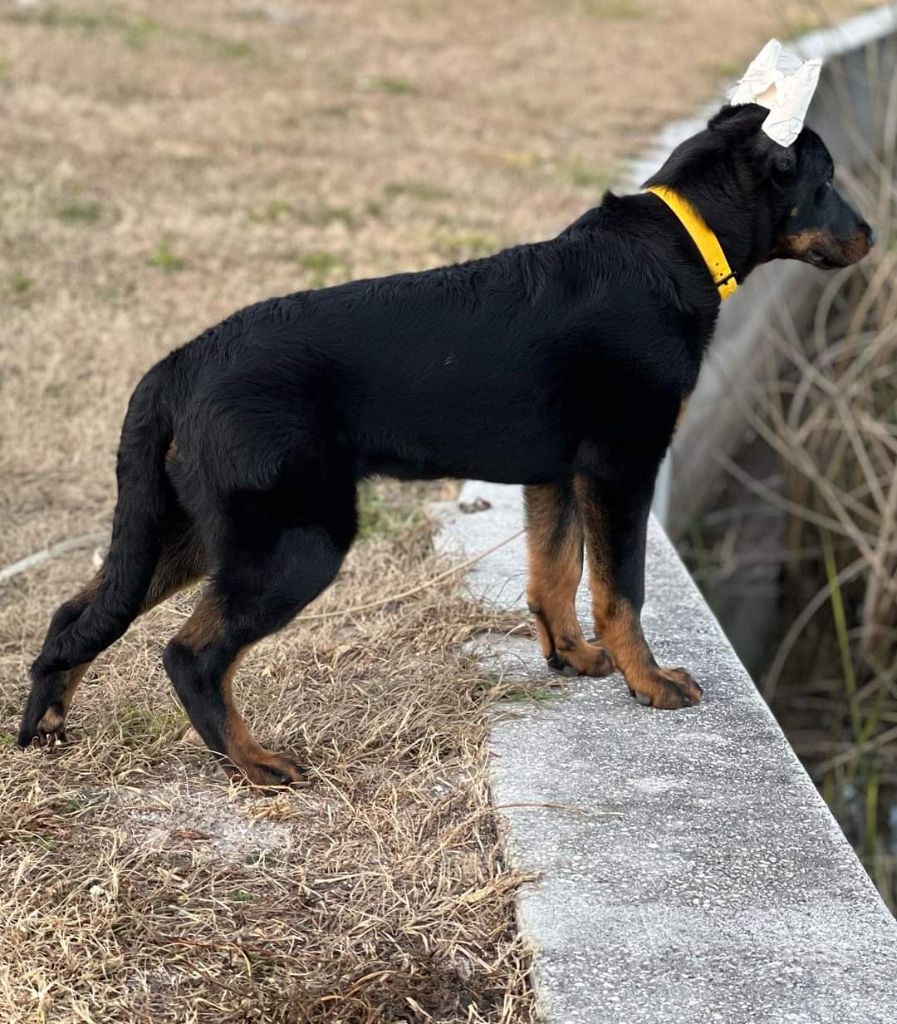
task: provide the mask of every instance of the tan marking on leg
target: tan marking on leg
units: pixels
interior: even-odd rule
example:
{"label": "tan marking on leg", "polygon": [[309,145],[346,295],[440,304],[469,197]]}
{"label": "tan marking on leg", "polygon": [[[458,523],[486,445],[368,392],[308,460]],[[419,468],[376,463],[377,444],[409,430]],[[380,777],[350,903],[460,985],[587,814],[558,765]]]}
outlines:
{"label": "tan marking on leg", "polygon": [[[232,660],[220,682],[220,692],[225,714],[223,729],[224,750],[216,752],[224,755],[242,777],[251,784],[268,787],[304,781],[305,777],[301,768],[289,759],[263,747],[255,740],[233,700],[233,680],[239,665],[249,648],[245,646]],[[227,623],[221,609],[220,598],[213,592],[207,592],[201,599],[193,613],[173,639],[196,652],[226,639]]]}
{"label": "tan marking on leg", "polygon": [[161,554],[140,612],[145,612],[163,601],[168,597],[200,579],[207,571],[207,558],[204,548],[191,529],[187,529],[181,536],[167,542]]}
{"label": "tan marking on leg", "polygon": [[91,664],[91,662],[87,662],[72,669],[68,674],[62,699],[63,709],[67,713],[71,705],[75,693],[82,680]]}
{"label": "tan marking on leg", "polygon": [[684,669],[669,669],[658,666],[642,630],[639,613],[627,599],[616,593],[613,582],[612,560],[606,514],[603,508],[588,495],[585,488],[578,485],[577,490],[580,500],[587,539],[589,570],[595,625],[601,641],[606,647],[638,701],[659,708],[672,709],[699,703],[703,691]]}
{"label": "tan marking on leg", "polygon": [[225,621],[218,596],[213,593],[206,593],[202,597],[191,615],[181,627],[173,639],[194,650],[200,650],[222,639],[225,635]]}
{"label": "tan marking on leg", "polygon": [[70,670],[67,675],[63,692],[58,702],[53,702],[46,710],[37,724],[38,744],[42,745],[66,740],[65,725],[65,719],[76,691],[91,662],[87,662]]}
{"label": "tan marking on leg", "polygon": [[224,730],[227,757],[239,771],[242,777],[251,784],[262,786],[280,785],[305,781],[305,776],[301,768],[289,759],[263,747],[256,741],[234,702],[232,688],[233,681],[237,668],[245,653],[245,648],[231,664],[222,682],[222,695],[226,710],[226,718]]}
{"label": "tan marking on leg", "polygon": [[[163,551],[141,609],[141,613],[148,610],[201,576],[205,571],[205,552],[189,530],[183,536],[170,543]],[[38,731],[60,740],[65,735],[64,722],[78,687],[92,662],[87,662],[69,671],[60,701],[61,707],[55,703],[48,708],[38,723]],[[86,606],[97,594],[104,575],[105,566],[71,600]]]}
{"label": "tan marking on leg", "polygon": [[613,665],[603,649],[586,641],[576,615],[575,598],[582,573],[583,539],[581,522],[574,511],[567,523],[558,523],[558,517],[562,512],[556,486],[551,485],[526,488],[527,516],[528,573],[527,597],[529,606],[535,617],[536,628],[543,656],[556,663],[565,673],[604,676],[613,671]]}
{"label": "tan marking on leg", "polygon": [[[51,744],[65,739],[65,718],[77,688],[89,666],[90,662],[72,668],[67,674],[62,695],[48,706],[36,725],[38,745]],[[82,610],[96,597],[104,577],[105,567],[101,567],[91,580],[85,585],[68,601],[59,609],[78,607]]]}

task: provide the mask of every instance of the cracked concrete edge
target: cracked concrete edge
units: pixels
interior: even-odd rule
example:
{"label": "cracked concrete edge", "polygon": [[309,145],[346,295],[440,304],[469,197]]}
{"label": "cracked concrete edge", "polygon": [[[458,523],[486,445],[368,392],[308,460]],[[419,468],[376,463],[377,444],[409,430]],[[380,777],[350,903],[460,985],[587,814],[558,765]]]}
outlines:
{"label": "cracked concrete edge", "polygon": [[[897,922],[892,918],[657,522],[651,521],[644,625],[660,662],[687,665],[706,688],[701,707],[662,713],[635,704],[618,674],[605,680],[559,680],[549,674],[532,640],[494,638],[479,643],[479,654],[493,672],[562,686],[558,700],[521,705],[497,713],[491,734],[493,796],[507,827],[508,852],[516,867],[539,874],[539,882],[519,896],[519,926],[535,946],[534,981],[544,1015],[551,1024],[680,1024],[893,1024],[897,1019]],[[444,505],[438,544],[445,553],[468,558],[521,529],[522,505],[519,488],[468,481],[458,503],[486,499],[492,507],[470,515]],[[471,568],[467,583],[476,598],[507,608],[525,608],[525,540],[517,538]],[[578,606],[583,624],[589,621],[589,598],[583,588]]]}

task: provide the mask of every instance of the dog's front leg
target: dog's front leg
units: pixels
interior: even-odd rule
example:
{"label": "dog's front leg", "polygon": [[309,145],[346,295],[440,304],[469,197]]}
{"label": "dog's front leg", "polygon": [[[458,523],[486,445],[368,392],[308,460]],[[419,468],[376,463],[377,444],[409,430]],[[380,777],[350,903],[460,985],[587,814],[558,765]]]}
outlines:
{"label": "dog's front leg", "polygon": [[530,610],[534,615],[542,652],[551,668],[569,675],[605,676],[613,672],[613,663],[604,649],[586,641],[576,616],[575,599],[583,568],[583,531],[571,480],[556,484],[528,486],[524,489],[527,528],[528,576],[527,598]]}
{"label": "dog's front leg", "polygon": [[643,634],[640,617],[644,594],[645,550],[653,481],[636,484],[606,486],[588,477],[576,478],[575,490],[585,530],[595,623],[601,642],[606,646],[626,680],[631,692],[640,703],[668,710],[700,703],[702,689],[684,669],[658,666]]}

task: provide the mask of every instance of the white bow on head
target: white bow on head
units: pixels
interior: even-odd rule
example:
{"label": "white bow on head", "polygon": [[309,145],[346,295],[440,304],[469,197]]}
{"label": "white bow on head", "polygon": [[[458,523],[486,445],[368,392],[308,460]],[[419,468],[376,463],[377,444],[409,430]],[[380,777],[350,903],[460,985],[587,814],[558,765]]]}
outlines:
{"label": "white bow on head", "polygon": [[739,82],[729,93],[729,102],[733,105],[756,103],[768,108],[770,112],[762,124],[762,130],[777,143],[786,147],[794,142],[803,127],[805,117],[817,85],[822,64],[819,58],[804,61],[783,51],[781,43],[771,38],[754,59]]}

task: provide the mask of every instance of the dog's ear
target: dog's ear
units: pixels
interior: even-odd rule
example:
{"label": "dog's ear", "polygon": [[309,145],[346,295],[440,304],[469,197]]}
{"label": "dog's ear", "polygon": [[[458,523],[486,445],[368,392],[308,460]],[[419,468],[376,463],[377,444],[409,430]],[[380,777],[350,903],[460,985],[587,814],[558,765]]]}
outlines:
{"label": "dog's ear", "polygon": [[797,147],[793,144],[786,147],[772,140],[761,131],[757,136],[754,142],[754,149],[757,160],[766,178],[778,185],[786,185],[793,181],[797,172]]}
{"label": "dog's ear", "polygon": [[756,165],[765,179],[785,183],[793,178],[797,169],[796,145],[784,146],[772,140],[761,128],[769,112],[767,108],[751,103],[741,105],[724,105],[707,124],[712,136],[725,140],[726,145],[746,148],[750,158]]}
{"label": "dog's ear", "polygon": [[797,167],[797,156],[793,145],[786,147],[773,143],[771,147],[773,151],[769,156],[769,164],[772,177],[780,181],[790,181],[796,175]]}
{"label": "dog's ear", "polygon": [[717,137],[721,136],[730,141],[737,141],[758,131],[768,113],[766,109],[756,104],[746,104],[735,106],[726,103],[708,121],[707,126]]}

